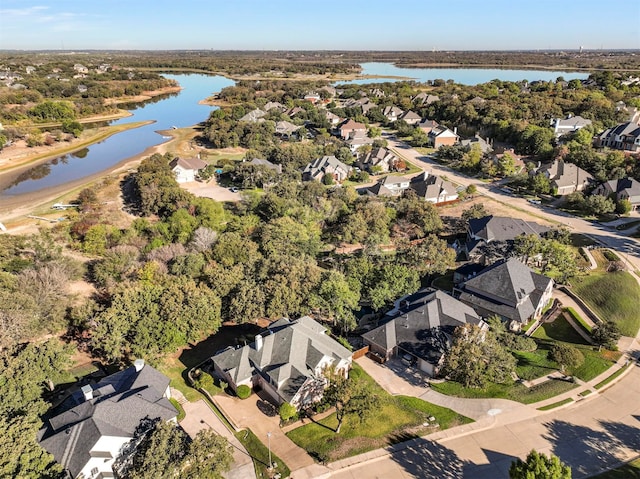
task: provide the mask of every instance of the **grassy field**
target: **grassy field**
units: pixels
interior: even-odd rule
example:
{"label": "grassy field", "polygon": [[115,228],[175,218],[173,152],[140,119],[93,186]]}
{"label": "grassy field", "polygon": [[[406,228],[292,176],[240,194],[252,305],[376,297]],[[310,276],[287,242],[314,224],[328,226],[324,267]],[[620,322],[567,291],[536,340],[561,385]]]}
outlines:
{"label": "grassy field", "polygon": [[573,290],[604,320],[610,320],[616,322],[620,328],[623,335],[632,337],[636,335],[640,326],[640,287],[633,277],[627,272],[612,272],[594,271],[590,275],[574,279]]}
{"label": "grassy field", "polygon": [[629,463],[596,476],[592,476],[592,479],[640,479],[640,458]]}
{"label": "grassy field", "polygon": [[[446,408],[431,404],[414,397],[392,396],[385,391],[356,364],[351,373],[362,380],[369,382],[371,388],[381,399],[381,404],[366,421],[361,423],[357,417],[346,416],[339,435],[334,432],[337,427],[336,415],[332,414],[319,422],[305,425],[289,432],[287,436],[317,459],[321,461],[332,461],[348,457],[424,434],[434,430],[444,429],[473,421]],[[433,416],[437,425],[423,425],[429,416]]]}
{"label": "grassy field", "polygon": [[594,386],[596,390],[597,389],[600,389],[606,386],[614,380],[625,372],[625,371],[629,366],[629,364],[626,365],[609,376]]}
{"label": "grassy field", "polygon": [[572,398],[567,398],[565,399],[557,402],[538,408],[537,409],[537,410],[544,411],[550,410],[564,405],[570,403],[574,401]]}

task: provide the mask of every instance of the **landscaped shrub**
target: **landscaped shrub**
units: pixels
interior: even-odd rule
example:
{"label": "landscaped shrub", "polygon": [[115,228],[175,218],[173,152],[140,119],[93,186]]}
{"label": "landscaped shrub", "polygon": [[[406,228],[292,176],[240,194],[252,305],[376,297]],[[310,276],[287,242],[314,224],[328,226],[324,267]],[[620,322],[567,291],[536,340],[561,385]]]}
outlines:
{"label": "landscaped shrub", "polygon": [[282,421],[285,422],[296,418],[297,414],[296,408],[288,402],[284,402],[279,409],[279,414]]}
{"label": "landscaped shrub", "polygon": [[207,390],[211,389],[214,385],[214,381],[211,375],[202,371],[199,376],[194,380],[194,385],[199,389],[203,389]]}
{"label": "landscaped shrub", "polygon": [[249,386],[245,385],[239,385],[236,392],[237,396],[241,399],[244,399],[248,398],[251,394],[251,389]]}
{"label": "landscaped shrub", "polygon": [[611,251],[607,249],[602,250],[602,252],[605,257],[608,261],[620,261],[620,259],[616,254]]}

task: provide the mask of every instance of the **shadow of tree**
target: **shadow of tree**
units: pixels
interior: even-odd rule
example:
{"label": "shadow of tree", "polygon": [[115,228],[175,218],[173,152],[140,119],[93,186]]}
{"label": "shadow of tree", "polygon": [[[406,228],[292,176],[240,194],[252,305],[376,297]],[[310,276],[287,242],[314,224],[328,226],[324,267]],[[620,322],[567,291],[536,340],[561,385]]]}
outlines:
{"label": "shadow of tree", "polygon": [[398,358],[393,358],[385,363],[384,366],[394,372],[398,376],[413,386],[424,387],[428,385],[428,376],[417,368],[416,366],[408,366],[403,363]]}
{"label": "shadow of tree", "polygon": [[636,454],[640,453],[640,428],[617,422],[600,421],[603,430],[598,430],[562,421],[555,420],[544,425],[548,428],[548,435],[542,436],[553,444],[553,453],[572,468],[573,477],[589,476],[599,471],[608,469],[617,465],[620,461],[629,456],[629,450]]}
{"label": "shadow of tree", "polygon": [[455,452],[438,443],[422,438],[417,438],[398,445],[390,447],[392,460],[394,461],[408,473],[417,478],[430,479],[458,479],[464,477],[464,468],[467,463],[459,458]]}

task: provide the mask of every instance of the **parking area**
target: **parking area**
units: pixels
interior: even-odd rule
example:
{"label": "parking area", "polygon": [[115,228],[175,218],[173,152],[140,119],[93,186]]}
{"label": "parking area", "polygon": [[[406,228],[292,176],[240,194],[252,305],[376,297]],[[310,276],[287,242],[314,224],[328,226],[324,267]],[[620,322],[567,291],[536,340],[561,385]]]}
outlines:
{"label": "parking area", "polygon": [[200,182],[192,182],[182,183],[181,187],[195,195],[194,196],[211,198],[217,201],[226,202],[236,202],[241,200],[241,196],[239,190],[235,189],[237,191],[232,191],[228,188],[220,186],[213,179],[206,183]]}

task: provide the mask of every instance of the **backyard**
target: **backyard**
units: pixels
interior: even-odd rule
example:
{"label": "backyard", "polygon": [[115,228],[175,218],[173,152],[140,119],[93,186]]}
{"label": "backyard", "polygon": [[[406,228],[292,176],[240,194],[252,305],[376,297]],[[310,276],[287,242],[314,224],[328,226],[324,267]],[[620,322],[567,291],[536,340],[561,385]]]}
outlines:
{"label": "backyard", "polygon": [[[334,461],[432,432],[471,422],[473,421],[446,408],[431,404],[416,398],[404,396],[393,396],[385,391],[355,363],[350,374],[368,383],[372,393],[380,396],[381,404],[363,423],[355,416],[346,416],[340,433],[336,434],[337,421],[335,413],[317,422],[313,422],[288,432],[287,436],[318,460],[324,462]],[[434,421],[427,420],[431,416],[435,417]]]}

